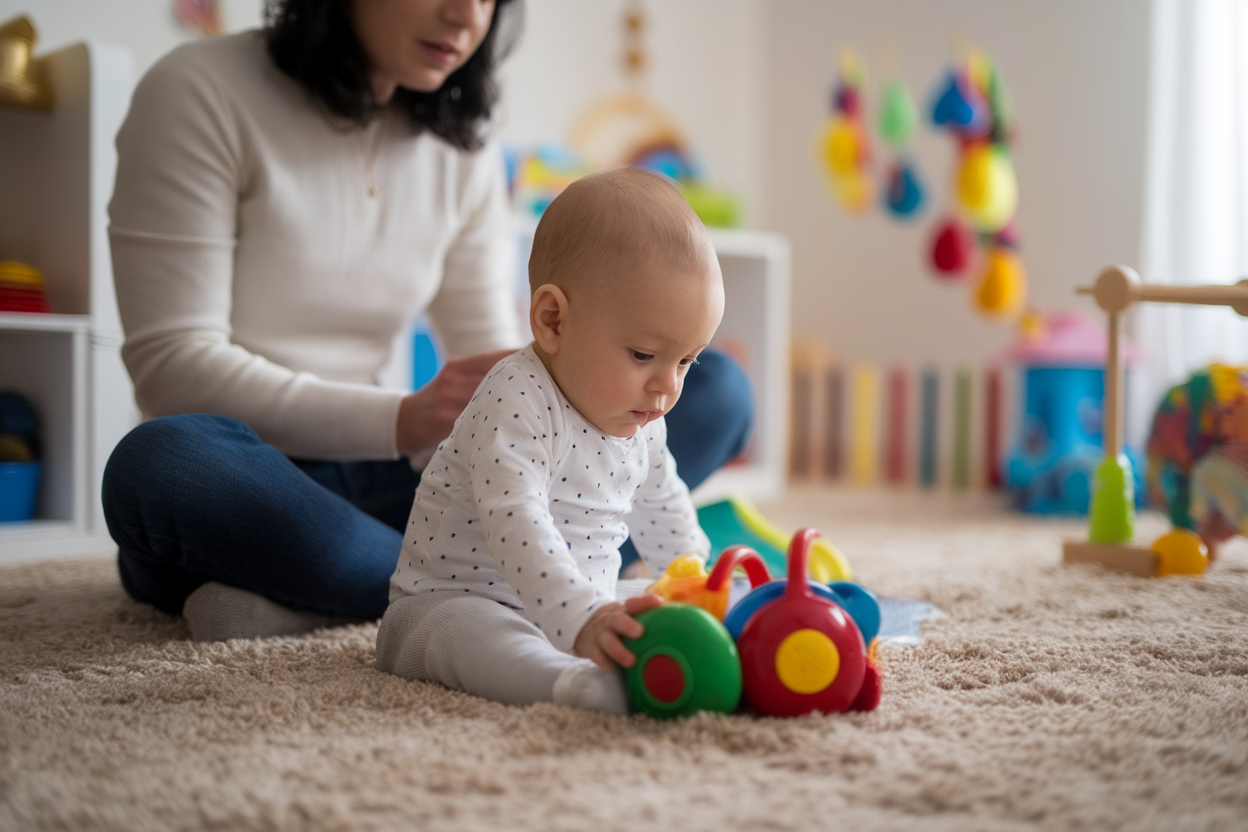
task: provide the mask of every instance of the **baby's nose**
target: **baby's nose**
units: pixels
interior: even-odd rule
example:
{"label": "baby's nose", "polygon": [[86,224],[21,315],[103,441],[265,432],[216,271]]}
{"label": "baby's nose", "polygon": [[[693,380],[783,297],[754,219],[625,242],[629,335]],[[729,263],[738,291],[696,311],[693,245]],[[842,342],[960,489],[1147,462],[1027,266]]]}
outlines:
{"label": "baby's nose", "polygon": [[665,395],[671,395],[675,393],[679,387],[679,374],[675,371],[658,373],[653,380],[651,389],[655,392]]}

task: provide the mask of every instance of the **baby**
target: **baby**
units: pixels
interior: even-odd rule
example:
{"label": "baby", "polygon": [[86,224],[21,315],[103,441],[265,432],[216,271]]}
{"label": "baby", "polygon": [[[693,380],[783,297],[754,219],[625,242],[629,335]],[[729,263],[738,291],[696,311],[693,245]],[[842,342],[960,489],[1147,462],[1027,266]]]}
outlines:
{"label": "baby", "polygon": [[655,174],[619,168],[574,182],[548,207],[536,231],[530,263],[532,345],[500,361],[485,378],[423,473],[377,640],[377,667],[406,678],[437,682],[510,705],[548,701],[611,714],[627,714],[627,696],[617,666],[630,667],[636,660],[620,639],[640,637],[643,627],[633,616],[661,602],[655,595],[616,601],[619,547],[629,536],[655,575],[680,553],[709,554],[709,544],[666,446],[665,415],[679,399],[686,373],[720,324],[724,303],[722,278],[708,233],[673,185]]}

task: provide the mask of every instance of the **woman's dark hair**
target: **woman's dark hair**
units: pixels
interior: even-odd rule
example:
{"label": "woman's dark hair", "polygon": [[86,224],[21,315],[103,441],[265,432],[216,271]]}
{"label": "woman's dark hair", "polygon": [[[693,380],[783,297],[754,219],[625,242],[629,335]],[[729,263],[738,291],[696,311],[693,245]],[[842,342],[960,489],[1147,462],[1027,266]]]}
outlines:
{"label": "woman's dark hair", "polygon": [[[369,61],[354,31],[349,14],[350,0],[268,0],[265,11],[268,52],[277,66],[308,89],[335,116],[365,126],[382,108],[375,99],[370,79]],[[416,128],[429,130],[459,149],[474,150],[483,144],[482,126],[489,118],[499,95],[494,75],[497,64],[514,46],[520,34],[523,14],[522,0],[497,0],[490,27],[480,46],[464,65],[451,74],[437,91],[423,92],[399,87],[388,105],[405,113]]]}

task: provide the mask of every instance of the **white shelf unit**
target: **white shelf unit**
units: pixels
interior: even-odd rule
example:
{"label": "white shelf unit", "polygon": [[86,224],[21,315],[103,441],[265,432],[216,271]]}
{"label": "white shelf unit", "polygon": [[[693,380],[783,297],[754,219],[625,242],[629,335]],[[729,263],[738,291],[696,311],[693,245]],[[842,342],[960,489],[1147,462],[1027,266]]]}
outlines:
{"label": "white shelf unit", "polygon": [[136,421],[131,384],[120,359],[121,330],[115,300],[107,235],[107,204],[112,192],[116,163],[113,141],[128,107],[133,81],[132,61],[127,51],[86,41],[38,58],[56,98],[50,113],[0,108],[0,258],[37,266],[44,275],[49,303],[56,314],[0,314],[0,389],[17,391],[31,400],[42,419],[43,471],[34,521],[0,524],[0,564],[32,559],[105,553],[115,549],[105,527],[99,495],[102,471],[114,445]]}
{"label": "white shelf unit", "polygon": [[[751,383],[754,400],[754,434],[745,459],[721,470],[702,483],[692,495],[700,506],[737,493],[760,502],[778,498],[786,484],[789,419],[789,348],[791,337],[790,278],[790,255],[788,243],[782,236],[764,232],[730,229],[711,229],[711,235],[719,259],[725,287],[725,314],[712,344],[741,359]],[[527,267],[536,220],[521,216],[516,225],[517,251],[516,291],[523,332],[527,335],[528,282]]]}
{"label": "white shelf unit", "polygon": [[712,343],[741,360],[751,383],[754,400],[754,434],[745,459],[718,471],[692,493],[696,504],[701,505],[738,493],[760,502],[779,497],[786,483],[789,418],[789,351],[791,338],[790,257],[788,242],[780,235],[754,231],[712,229],[711,234],[720,264],[725,290],[725,315]]}

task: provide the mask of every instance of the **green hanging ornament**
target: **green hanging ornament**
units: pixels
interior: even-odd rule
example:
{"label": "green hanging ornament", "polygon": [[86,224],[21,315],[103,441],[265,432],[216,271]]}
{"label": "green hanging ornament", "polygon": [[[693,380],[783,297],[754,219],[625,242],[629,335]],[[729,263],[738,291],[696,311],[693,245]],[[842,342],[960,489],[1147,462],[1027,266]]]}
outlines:
{"label": "green hanging ornament", "polygon": [[904,84],[899,81],[893,81],[887,85],[884,91],[880,114],[879,129],[882,140],[892,147],[901,148],[907,145],[918,124],[919,115],[916,103]]}

